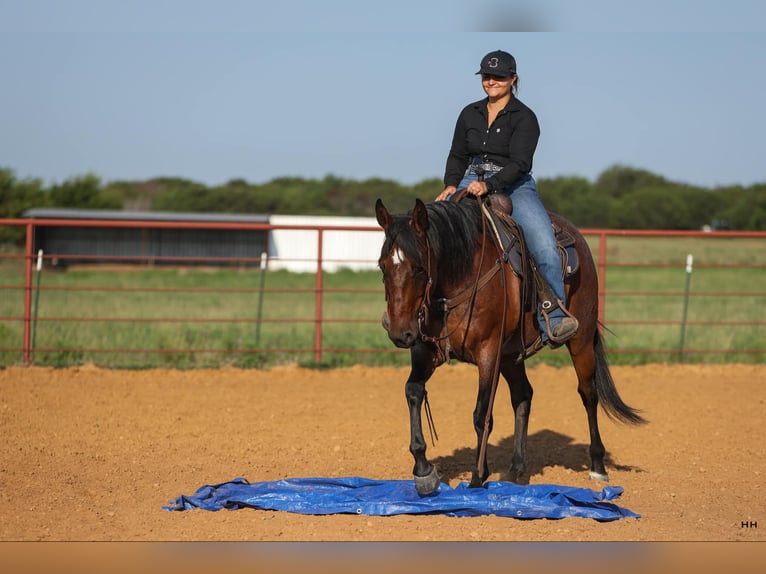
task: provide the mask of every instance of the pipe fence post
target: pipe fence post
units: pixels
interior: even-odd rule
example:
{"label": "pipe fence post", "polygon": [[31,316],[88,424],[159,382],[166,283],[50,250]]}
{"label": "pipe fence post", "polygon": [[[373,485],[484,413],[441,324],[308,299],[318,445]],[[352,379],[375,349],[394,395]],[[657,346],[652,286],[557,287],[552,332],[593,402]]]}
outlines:
{"label": "pipe fence post", "polygon": [[693,265],[693,255],[688,253],[686,260],[686,277],[683,304],[681,327],[679,350],[680,350],[680,361],[685,362],[684,350],[685,348],[685,339],[687,323],[687,317],[690,288],[690,284]]}
{"label": "pipe fence post", "polygon": [[599,323],[598,327],[602,335],[605,323],[605,294],[606,290],[605,283],[606,281],[607,237],[606,233],[602,232],[599,235],[599,250],[598,273],[598,319]]}
{"label": "pipe fence post", "polygon": [[24,295],[23,346],[23,364],[27,366],[30,364],[31,350],[32,301],[32,295],[33,285],[32,281],[33,273],[33,260],[34,226],[31,222],[26,225],[25,269]]}
{"label": "pipe fence post", "polygon": [[323,311],[322,307],[323,283],[323,260],[322,256],[323,250],[323,229],[318,229],[317,254],[317,269],[315,299],[315,324],[314,347],[314,361],[317,366],[321,363],[322,355],[322,321]]}
{"label": "pipe fence post", "polygon": [[37,254],[36,271],[37,281],[34,296],[32,328],[31,345],[31,352],[30,354],[32,363],[34,360],[34,353],[36,345],[37,324],[41,279],[41,275],[43,260],[43,250],[39,249]]}
{"label": "pipe fence post", "polygon": [[260,266],[260,279],[256,329],[256,346],[259,346],[260,342],[263,303],[264,295],[264,289],[268,255],[266,251],[261,253]]}

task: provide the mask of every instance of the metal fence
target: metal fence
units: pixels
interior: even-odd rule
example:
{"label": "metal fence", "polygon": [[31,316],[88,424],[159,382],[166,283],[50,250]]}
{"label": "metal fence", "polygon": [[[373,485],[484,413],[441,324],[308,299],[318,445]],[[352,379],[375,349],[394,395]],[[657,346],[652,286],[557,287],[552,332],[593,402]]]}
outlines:
{"label": "metal fence", "polygon": [[[381,233],[378,227],[301,225],[293,226],[254,223],[9,219],[0,219],[0,226],[24,227],[24,248],[0,253],[0,292],[5,302],[0,311],[0,351],[6,364],[33,364],[40,353],[74,353],[76,357],[120,353],[188,354],[195,353],[310,355],[315,364],[323,364],[329,355],[343,353],[402,353],[386,343],[372,347],[352,336],[344,347],[326,339],[332,325],[378,324],[383,305],[383,286],[362,286],[326,285],[325,264],[335,256],[327,251],[323,238],[328,232]],[[766,301],[766,232],[697,232],[608,230],[584,229],[599,270],[599,319],[610,329],[636,329],[629,345],[610,345],[610,353],[655,358],[705,355],[762,362],[766,355],[761,308]],[[55,285],[40,284],[41,268],[55,258],[60,264],[61,254],[38,253],[34,240],[37,227],[82,227],[208,230],[225,229],[240,231],[316,233],[314,272],[309,284],[293,287],[264,288],[262,273],[259,285],[249,287],[156,285],[76,286],[62,281]],[[232,343],[223,348],[208,348],[193,341],[181,348],[163,345],[137,347],[118,341],[105,340],[89,347],[68,345],[65,340],[42,348],[35,343],[35,325],[69,321],[86,330],[97,322],[141,322],[149,324],[200,323],[223,325],[246,323],[254,327],[257,342],[262,324],[302,325],[312,331],[310,343],[292,347],[279,343],[260,346]],[[127,293],[140,293],[151,298],[160,294],[181,297],[192,293],[209,300],[236,292],[257,296],[261,307],[264,293],[281,294],[298,293],[311,299],[311,316],[265,317],[260,313],[249,317],[214,315],[197,316],[188,310],[149,317],[133,317],[116,314],[92,316],[37,315],[37,299],[45,290],[65,296],[78,293],[87,297],[122,297]],[[370,313],[352,316],[342,300],[358,295],[375,298],[379,302]],[[216,257],[214,263],[264,268],[264,255]],[[135,255],[111,255],[100,253],[92,265],[95,270],[106,261],[114,265],[137,264]],[[204,264],[212,259],[190,255],[169,257],[163,262],[179,266]],[[692,281],[692,273],[703,270],[710,275],[700,290]],[[358,261],[360,267],[368,269],[378,259],[377,251]],[[688,312],[697,301],[706,301],[703,314]],[[337,298],[335,315],[327,311],[329,297]],[[157,255],[137,263],[146,267],[157,262]],[[659,336],[661,330],[673,329],[672,344],[667,335]],[[79,262],[89,262],[82,254],[68,254]],[[725,336],[706,337],[711,331],[723,332]],[[658,309],[654,315],[645,313],[647,307]],[[709,339],[719,343],[694,346]],[[354,268],[354,261],[344,261],[345,266]]]}

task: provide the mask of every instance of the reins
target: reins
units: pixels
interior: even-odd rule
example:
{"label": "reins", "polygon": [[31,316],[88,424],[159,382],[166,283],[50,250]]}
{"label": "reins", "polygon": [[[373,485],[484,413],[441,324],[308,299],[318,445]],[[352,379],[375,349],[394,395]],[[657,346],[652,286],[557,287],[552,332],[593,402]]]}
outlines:
{"label": "reins", "polygon": [[[460,321],[451,331],[447,331],[447,319],[450,311],[470,299],[470,305],[467,311],[466,334],[471,318],[476,296],[479,290],[486,286],[503,265],[502,260],[497,260],[495,265],[482,275],[478,274],[472,286],[463,290],[453,297],[449,298],[439,298],[437,301],[443,313],[443,328],[446,333],[434,336],[428,335],[424,330],[424,326],[428,324],[430,315],[432,285],[430,244],[426,235],[427,263],[427,274],[428,278],[421,308],[418,314],[418,328],[421,339],[427,342],[435,343],[438,351],[446,362],[449,358],[450,346],[449,339],[459,326]],[[486,245],[485,221],[483,217],[483,232],[480,269],[483,262]],[[441,349],[440,341],[445,341],[445,350]]]}
{"label": "reins", "polygon": [[[507,317],[508,303],[508,298],[506,282],[506,274],[504,270],[501,275],[501,279],[503,298],[503,311],[498,346],[490,392],[484,424],[483,432],[477,462],[477,468],[480,472],[485,467],[490,424],[492,418],[493,408],[497,387],[499,383],[500,369],[502,354],[503,343],[505,339],[505,326]],[[482,202],[482,210],[486,219],[492,222],[492,219],[486,211],[486,204]],[[498,262],[501,266],[503,261],[499,258]],[[494,229],[495,234],[497,235],[497,229]]]}

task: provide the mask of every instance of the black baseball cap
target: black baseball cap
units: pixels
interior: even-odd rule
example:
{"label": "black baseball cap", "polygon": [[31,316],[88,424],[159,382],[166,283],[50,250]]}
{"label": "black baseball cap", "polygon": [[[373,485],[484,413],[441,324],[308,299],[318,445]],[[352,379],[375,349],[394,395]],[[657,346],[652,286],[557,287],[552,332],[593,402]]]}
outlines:
{"label": "black baseball cap", "polygon": [[489,74],[502,77],[510,77],[516,73],[516,61],[512,55],[502,50],[498,50],[489,53],[482,59],[481,63],[480,70],[477,74]]}

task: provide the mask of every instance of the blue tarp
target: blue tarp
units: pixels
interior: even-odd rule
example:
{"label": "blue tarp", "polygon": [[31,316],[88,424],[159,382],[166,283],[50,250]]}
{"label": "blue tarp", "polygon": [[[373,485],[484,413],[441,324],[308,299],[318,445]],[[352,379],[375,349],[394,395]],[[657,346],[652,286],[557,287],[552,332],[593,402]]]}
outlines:
{"label": "blue tarp", "polygon": [[623,488],[607,486],[600,491],[553,485],[520,485],[504,482],[488,482],[481,488],[469,488],[467,483],[462,483],[453,489],[443,482],[433,495],[422,497],[417,494],[412,480],[375,480],[357,477],[341,478],[296,478],[267,482],[249,483],[245,478],[238,478],[226,483],[202,486],[193,496],[181,496],[164,508],[169,511],[198,508],[209,510],[251,508],[263,510],[277,510],[303,514],[322,515],[345,513],[384,516],[403,514],[443,514],[449,516],[471,516],[492,515],[525,519],[546,518],[555,519],[576,516],[590,518],[600,521],[610,521],[626,517],[640,518],[638,514],[609,502],[622,494]]}

